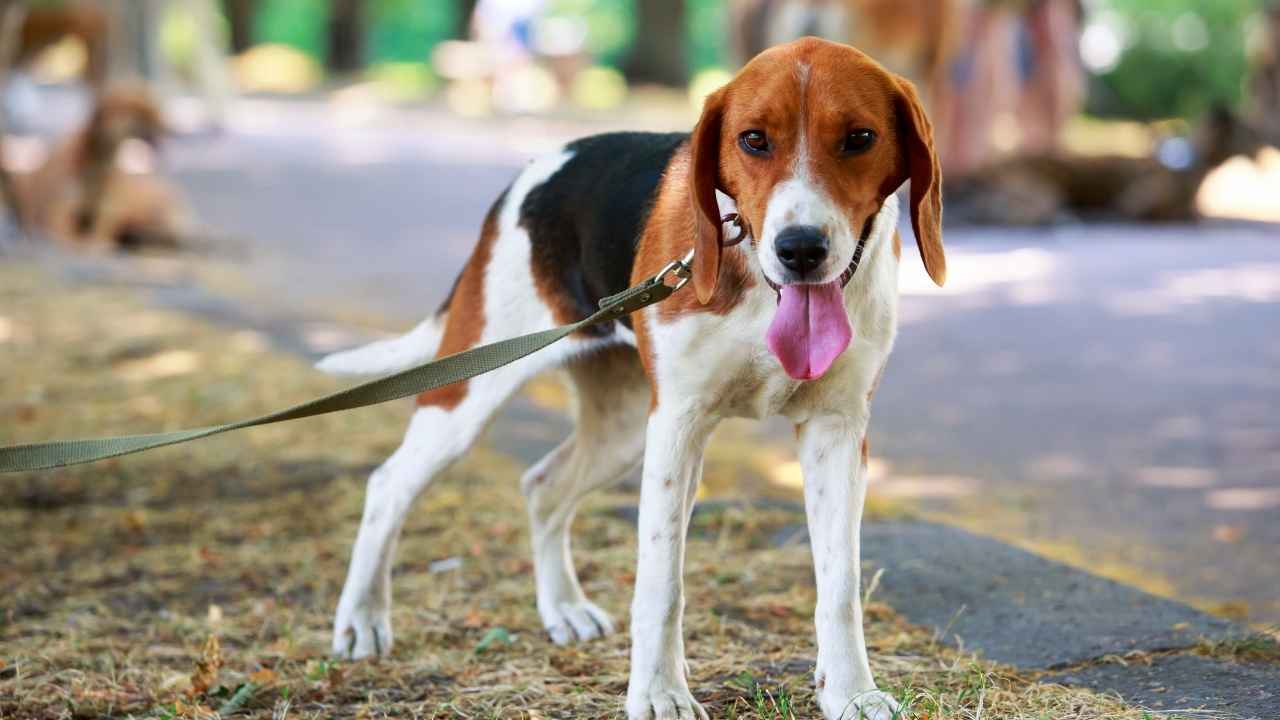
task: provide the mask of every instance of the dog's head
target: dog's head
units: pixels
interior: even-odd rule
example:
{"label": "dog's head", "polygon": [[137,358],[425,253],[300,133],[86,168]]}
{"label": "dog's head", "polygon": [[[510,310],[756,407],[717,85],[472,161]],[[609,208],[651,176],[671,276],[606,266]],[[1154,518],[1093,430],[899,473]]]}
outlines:
{"label": "dog's head", "polygon": [[110,89],[101,95],[96,103],[85,132],[89,146],[87,151],[96,159],[108,159],[127,140],[139,140],[155,148],[168,131],[162,113],[148,92],[138,87],[124,86]]}
{"label": "dog's head", "polygon": [[752,237],[749,247],[766,282],[779,289],[781,305],[768,342],[793,378],[819,377],[850,340],[841,291],[859,240],[889,195],[911,179],[910,215],[921,256],[931,278],[941,286],[946,273],[941,233],[941,177],[930,126],[913,85],[849,46],[808,37],[764,52],[747,64],[733,81],[708,97],[691,141],[691,193],[697,219],[693,281],[700,301],[709,302],[717,286],[724,235],[716,189],[732,197]]}

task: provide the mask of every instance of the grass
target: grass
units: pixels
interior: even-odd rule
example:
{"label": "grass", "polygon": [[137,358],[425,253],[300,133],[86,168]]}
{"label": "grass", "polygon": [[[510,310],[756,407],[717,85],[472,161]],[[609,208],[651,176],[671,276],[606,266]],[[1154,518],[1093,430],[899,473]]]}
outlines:
{"label": "grass", "polygon": [[[5,477],[0,512],[0,718],[592,718],[617,716],[626,687],[628,643],[624,633],[581,647],[556,648],[542,635],[536,612],[516,462],[489,447],[480,447],[442,479],[407,521],[395,568],[395,651],[388,659],[350,663],[328,657],[331,617],[360,513],[365,477],[399,440],[408,408],[395,405],[265,428],[114,461],[40,474]],[[130,292],[106,288],[62,288],[30,268],[8,264],[0,273],[0,442],[163,429],[254,414],[335,388],[336,384],[250,334],[214,328],[184,316],[143,307]],[[772,547],[764,538],[800,517],[784,509],[753,512],[729,510],[700,517],[689,545],[686,628],[693,691],[714,717],[753,720],[816,717],[812,686],[814,588],[810,560],[805,546]],[[910,625],[873,597],[866,610],[872,664],[881,685],[906,702],[905,717],[947,720],[1147,717],[1112,697],[1034,682],[1033,678],[942,646],[932,631]],[[575,539],[583,586],[624,626],[634,578],[634,528],[612,510],[636,499],[621,492],[591,499],[578,518]]]}

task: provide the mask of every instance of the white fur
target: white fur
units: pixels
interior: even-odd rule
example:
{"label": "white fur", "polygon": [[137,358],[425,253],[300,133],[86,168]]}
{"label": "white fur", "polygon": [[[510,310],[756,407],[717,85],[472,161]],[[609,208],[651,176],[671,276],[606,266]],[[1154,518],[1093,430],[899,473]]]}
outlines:
{"label": "white fur", "polygon": [[[689,691],[682,631],[685,538],[710,434],[721,418],[784,415],[797,425],[818,594],[815,622],[818,634],[817,695],[826,720],[889,719],[897,705],[874,687],[862,634],[858,539],[867,472],[857,460],[870,414],[868,395],[891,350],[896,330],[898,264],[891,247],[899,212],[896,198],[890,198],[876,217],[860,268],[845,290],[846,307],[856,335],[825,376],[807,383],[790,379],[762,342],[776,307],[775,293],[759,282],[727,314],[693,313],[662,321],[653,307],[634,318],[650,331],[657,405],[645,418],[651,393],[635,352],[599,351],[604,343],[630,344],[630,337],[601,341],[567,340],[495,372],[471,380],[464,400],[455,409],[418,408],[400,447],[370,478],[363,518],[335,619],[333,652],[358,658],[391,649],[389,570],[396,539],[410,505],[437,473],[468,449],[491,414],[528,378],[542,370],[562,365],[574,395],[575,433],[526,473],[521,482],[528,503],[539,615],[556,644],[589,639],[613,631],[612,619],[585,597],[572,563],[568,531],[579,500],[590,491],[619,480],[644,453],[636,583],[631,614],[631,670],[625,709],[630,720],[676,720],[708,717]],[[531,164],[508,191],[485,281],[483,343],[552,326],[552,310],[539,300],[530,272],[530,241],[518,221],[523,198],[570,159],[564,152]],[[764,233],[776,232],[775,212],[838,223],[803,176],[779,189],[769,207]],[[752,242],[725,251],[744,253],[750,273],[769,260],[757,255]],[[840,246],[845,266],[853,251]]]}
{"label": "white fur", "polygon": [[445,315],[433,315],[424,320],[410,332],[398,337],[374,342],[361,347],[328,355],[315,364],[318,370],[338,375],[379,374],[400,371],[421,363],[433,358],[440,344]]}

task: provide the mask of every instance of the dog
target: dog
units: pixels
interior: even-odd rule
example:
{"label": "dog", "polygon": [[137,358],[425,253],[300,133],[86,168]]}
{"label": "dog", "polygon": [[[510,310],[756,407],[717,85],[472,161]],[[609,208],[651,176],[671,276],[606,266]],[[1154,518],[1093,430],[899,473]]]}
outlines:
{"label": "dog", "polygon": [[[601,298],[661,272],[669,261],[691,255],[691,292],[686,290],[634,316],[580,331],[552,347],[489,374],[421,394],[402,444],[369,478],[364,510],[334,622],[333,653],[350,659],[385,654],[392,648],[390,572],[397,535],[413,502],[441,471],[469,448],[490,416],[525,382],[540,371],[563,367],[574,390],[576,427],[571,437],[526,472],[521,481],[531,527],[537,607],[546,630],[557,645],[613,633],[612,618],[585,597],[570,558],[569,528],[578,503],[589,492],[618,481],[643,458],[635,593],[631,613],[631,666],[625,713],[633,720],[708,717],[688,689],[682,631],[684,542],[709,434],[721,418],[784,415],[796,423],[817,586],[816,696],[826,718],[891,718],[897,705],[872,679],[861,624],[859,528],[866,487],[870,402],[896,336],[899,249],[897,188],[911,180],[910,215],[926,271],[941,285],[947,272],[941,234],[941,177],[930,126],[914,86],[850,46],[806,38],[763,52],[708,98],[692,135],[623,133],[581,139],[526,167],[489,209],[475,250],[441,309],[404,336],[329,356],[317,366],[335,373],[381,373],[586,316]],[[725,211],[736,212],[741,232],[724,229]]]}
{"label": "dog", "polygon": [[122,86],[106,90],[98,99],[85,126],[53,150],[42,166],[28,176],[15,175],[8,179],[12,187],[11,208],[20,225],[74,246],[113,250],[137,250],[145,247],[174,248],[193,226],[189,209],[178,191],[154,172],[153,163],[166,130],[162,112],[142,87]]}

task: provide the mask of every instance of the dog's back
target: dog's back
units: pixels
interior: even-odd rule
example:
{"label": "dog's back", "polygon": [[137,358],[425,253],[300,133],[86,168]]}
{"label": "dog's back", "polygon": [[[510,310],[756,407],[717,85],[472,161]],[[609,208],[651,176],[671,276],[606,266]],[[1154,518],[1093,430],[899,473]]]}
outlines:
{"label": "dog's back", "polygon": [[[646,222],[661,176],[677,149],[687,140],[687,134],[613,133],[583,138],[565,147],[572,157],[549,179],[531,190],[520,203],[520,223],[529,233],[534,275],[548,291],[558,293],[566,314],[564,322],[594,313],[599,299],[628,288],[639,235]],[[591,330],[597,333],[612,332],[608,324]]]}

